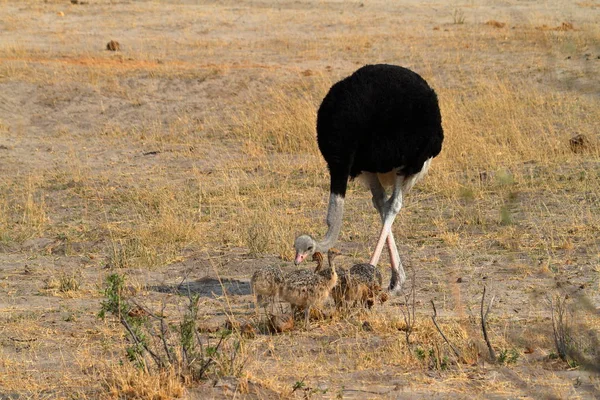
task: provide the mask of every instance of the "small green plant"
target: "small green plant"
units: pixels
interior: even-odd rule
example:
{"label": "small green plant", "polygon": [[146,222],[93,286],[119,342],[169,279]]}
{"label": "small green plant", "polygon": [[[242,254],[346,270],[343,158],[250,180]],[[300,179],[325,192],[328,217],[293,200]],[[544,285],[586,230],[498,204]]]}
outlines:
{"label": "small green plant", "polygon": [[436,349],[432,348],[429,350],[430,368],[432,369],[445,370],[447,369],[449,364],[449,360],[447,356],[439,354],[439,351],[436,351]]}
{"label": "small green plant", "polygon": [[126,309],[127,305],[122,302],[125,275],[111,274],[106,279],[107,286],[104,291],[105,300],[101,302],[101,309],[98,315],[101,320],[105,318],[107,311],[119,317],[127,311]]}
{"label": "small green plant", "polygon": [[580,364],[577,360],[571,359],[569,358],[567,361],[567,365],[571,368],[573,369],[579,367],[580,365]]}
{"label": "small green plant", "polygon": [[503,225],[509,225],[513,224],[513,219],[511,210],[509,205],[505,205],[501,207],[500,212],[500,223]]}
{"label": "small green plant", "polygon": [[296,392],[297,390],[304,389],[306,386],[305,382],[306,376],[300,380],[295,382],[292,388],[292,393]]}
{"label": "small green plant", "polygon": [[[164,316],[165,303],[160,313],[154,313],[124,296],[125,275],[111,274],[106,279],[106,286],[99,316],[104,319],[109,313],[117,318],[125,329],[130,343],[125,350],[127,359],[137,367],[150,373],[155,371],[159,373],[173,371],[183,378],[193,381],[203,380],[210,369],[221,375],[240,375],[243,363],[234,363],[241,347],[241,338],[233,344],[230,354],[225,354],[224,347],[232,333],[230,330],[221,330],[217,344],[211,345],[209,339],[200,337],[197,325],[199,306],[199,296],[189,294],[189,302],[179,324],[169,324]],[[224,365],[230,366],[227,370]]]}
{"label": "small green plant", "polygon": [[126,329],[130,338],[133,343],[125,349],[128,360],[141,369],[148,370],[148,366],[145,357],[146,352],[152,355],[158,367],[163,369],[164,365],[163,361],[150,350],[148,346],[147,338],[142,327],[144,321],[143,317],[130,312],[134,308],[123,298],[124,289],[125,275],[111,274],[106,279],[107,286],[104,291],[105,299],[101,304],[101,309],[98,315],[100,318],[105,319],[107,313],[113,314]]}
{"label": "small green plant", "polygon": [[429,369],[433,369],[444,370],[448,368],[449,364],[449,360],[448,356],[439,354],[441,353],[439,349],[432,347],[428,351],[420,347],[415,348],[415,355],[418,360],[426,362]]}
{"label": "small green plant", "polygon": [[475,197],[475,192],[473,188],[471,187],[465,186],[461,186],[459,190],[459,196],[463,199],[469,201],[473,201]]}
{"label": "small green plant", "polygon": [[554,352],[550,352],[548,355],[548,359],[553,360],[557,359],[559,358],[558,354]]}
{"label": "small green plant", "polygon": [[505,349],[501,350],[498,355],[497,358],[498,363],[503,364],[511,364],[516,363],[519,357],[519,352],[515,349],[513,348],[509,350]]}

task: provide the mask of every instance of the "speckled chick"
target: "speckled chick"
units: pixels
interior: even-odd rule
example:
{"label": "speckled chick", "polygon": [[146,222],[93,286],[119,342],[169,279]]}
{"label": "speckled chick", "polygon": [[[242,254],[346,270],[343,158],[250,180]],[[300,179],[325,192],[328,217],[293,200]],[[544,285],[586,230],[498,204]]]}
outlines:
{"label": "speckled chick", "polygon": [[[347,271],[338,267],[338,283],[332,291],[332,296],[338,308],[347,305],[358,303],[369,308],[373,306],[375,298],[377,298],[382,289],[382,276],[379,270],[371,264],[356,264]],[[379,299],[383,302],[385,300]]]}
{"label": "speckled chick", "polygon": [[329,271],[334,268],[338,277],[336,285],[332,288],[331,295],[337,308],[339,308],[346,303],[346,294],[348,290],[349,283],[350,277],[348,272],[345,268],[341,267],[335,265],[334,260],[341,252],[336,249],[330,249],[328,252],[328,262],[330,268],[326,271]]}
{"label": "speckled chick", "polygon": [[373,307],[374,300],[382,290],[382,276],[380,271],[373,265],[365,263],[357,264],[350,268],[349,273],[352,284],[349,293],[349,300],[354,300],[369,308]]}
{"label": "speckled chick", "polygon": [[265,305],[269,302],[274,302],[284,282],[284,274],[280,267],[271,265],[262,267],[255,271],[251,279],[251,286],[256,299],[257,304]]}
{"label": "speckled chick", "polygon": [[323,257],[321,253],[317,252],[313,254],[313,260],[318,262],[316,272],[308,270],[300,270],[294,271],[286,275],[280,293],[282,299],[288,302],[292,305],[292,309],[303,307],[305,312],[305,326],[308,327],[308,323],[311,307],[319,307],[327,298],[331,290],[335,285],[337,281],[337,274],[335,269],[328,271],[322,269],[323,265]]}

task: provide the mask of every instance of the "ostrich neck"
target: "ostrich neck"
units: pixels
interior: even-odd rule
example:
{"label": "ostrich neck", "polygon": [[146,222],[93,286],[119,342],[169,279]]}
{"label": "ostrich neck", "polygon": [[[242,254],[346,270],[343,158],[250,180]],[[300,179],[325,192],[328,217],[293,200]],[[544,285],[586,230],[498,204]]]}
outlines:
{"label": "ostrich neck", "polygon": [[343,219],[344,197],[343,195],[331,193],[330,196],[327,217],[326,221],[328,226],[327,232],[323,240],[316,243],[316,251],[325,252],[329,250],[335,243],[340,233]]}
{"label": "ostrich neck", "polygon": [[330,268],[335,269],[334,258],[335,260],[335,255],[330,253],[328,253],[328,263]]}
{"label": "ostrich neck", "polygon": [[328,260],[329,266],[332,271],[332,276],[337,276],[337,272],[335,267],[334,260],[335,256],[328,255]]}
{"label": "ostrich neck", "polygon": [[317,273],[322,270],[323,264],[323,258],[322,253],[318,252],[315,253],[317,264],[317,265],[314,271],[316,273]]}
{"label": "ostrich neck", "polygon": [[329,266],[331,271],[330,280],[329,282],[332,287],[336,285],[338,280],[337,272],[335,267],[334,262],[335,255],[332,255],[328,254],[328,260]]}

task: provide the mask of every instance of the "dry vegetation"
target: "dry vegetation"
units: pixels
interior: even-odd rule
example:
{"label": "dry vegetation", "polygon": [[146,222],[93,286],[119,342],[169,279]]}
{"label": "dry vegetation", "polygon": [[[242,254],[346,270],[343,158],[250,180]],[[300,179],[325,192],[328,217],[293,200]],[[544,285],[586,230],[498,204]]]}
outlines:
{"label": "dry vegetation", "polygon": [[[442,397],[594,398],[600,395],[600,314],[600,81],[600,3],[558,0],[544,3],[509,1],[502,7],[493,2],[259,2],[89,2],[0,0],[0,241],[0,398],[228,398],[237,393],[253,398],[305,397],[318,398],[422,398],[435,393]],[[272,335],[264,333],[254,315],[248,281],[257,266],[276,262],[291,270],[292,240],[298,232],[322,233],[329,178],[313,137],[316,108],[331,84],[365,63],[397,63],[421,73],[439,93],[446,137],[442,154],[435,160],[429,175],[409,196],[394,228],[409,277],[414,272],[414,294],[396,297],[369,313],[354,312],[312,322],[311,329]],[[125,296],[164,316],[174,331],[184,317],[188,294],[198,294],[200,340],[213,342],[227,330],[227,341],[216,353],[205,378],[199,382],[174,367],[158,373],[137,368],[126,359],[127,336],[117,318],[97,319],[108,274],[126,275]],[[347,211],[339,246],[348,256],[339,258],[342,265],[367,259],[379,224],[366,189],[354,184],[349,188]],[[496,300],[486,321],[498,361],[491,366],[480,328],[479,307],[484,283]],[[432,322],[431,300],[437,307],[437,324],[460,356],[456,356]],[[406,314],[415,300],[415,325],[407,326]],[[106,51],[108,40],[119,40],[119,51]],[[574,149],[569,140],[578,134],[586,139]]]}

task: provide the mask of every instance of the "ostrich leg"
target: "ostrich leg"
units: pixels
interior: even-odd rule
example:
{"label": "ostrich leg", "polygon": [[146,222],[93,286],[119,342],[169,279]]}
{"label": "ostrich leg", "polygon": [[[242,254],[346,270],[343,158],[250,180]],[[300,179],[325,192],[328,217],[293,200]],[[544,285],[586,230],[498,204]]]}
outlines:
{"label": "ostrich leg", "polygon": [[[395,214],[390,224],[390,228],[388,233],[386,239],[391,265],[391,277],[389,291],[396,291],[401,288],[405,280],[405,272],[402,265],[391,227]],[[391,202],[386,194],[384,189],[375,173],[368,173],[364,172],[363,174],[369,186],[373,196],[372,198],[373,204],[379,213],[383,223],[385,224],[385,215],[386,203]],[[376,249],[369,263],[376,266],[378,262],[384,243],[380,240],[378,244],[382,243],[378,251],[376,246]],[[399,183],[398,180],[403,178],[397,178],[396,187]],[[402,198],[400,197],[400,207]],[[400,190],[400,196],[403,193]]]}
{"label": "ostrich leg", "polygon": [[307,305],[305,309],[305,328],[307,331],[309,326],[310,312],[311,306],[309,305]]}
{"label": "ostrich leg", "polygon": [[406,276],[398,251],[391,229],[387,238],[388,250],[389,255],[391,262],[391,269],[392,267],[389,289],[391,292],[395,292],[399,291],[402,287],[406,279]]}

